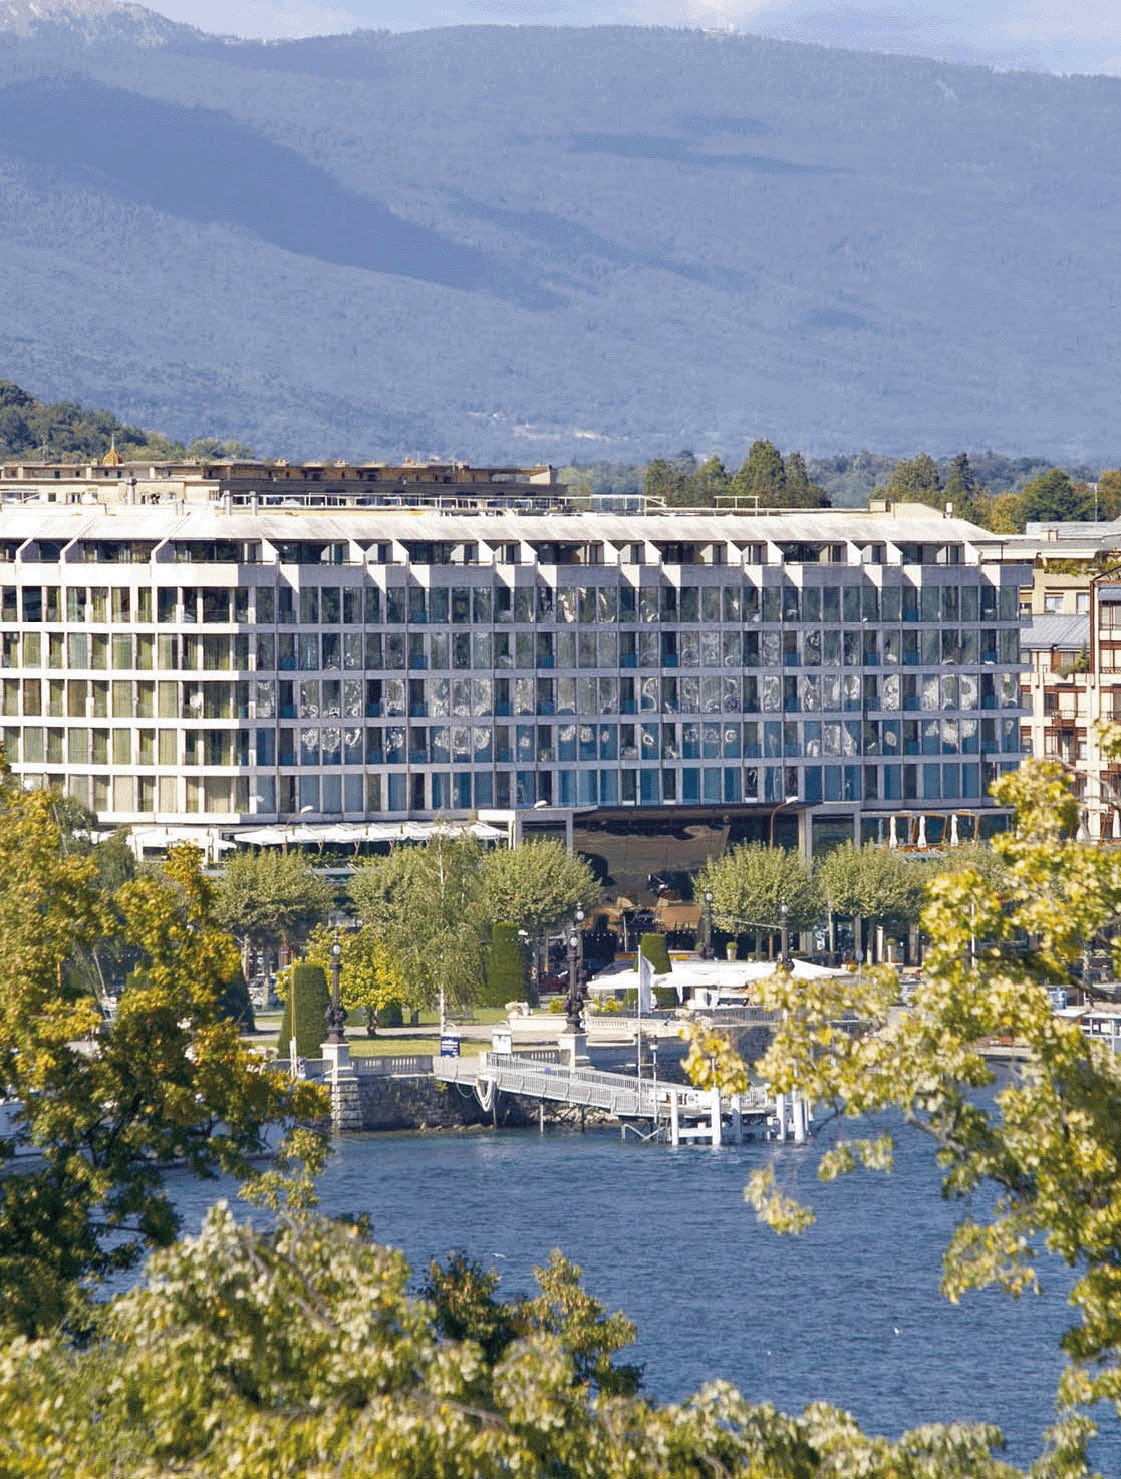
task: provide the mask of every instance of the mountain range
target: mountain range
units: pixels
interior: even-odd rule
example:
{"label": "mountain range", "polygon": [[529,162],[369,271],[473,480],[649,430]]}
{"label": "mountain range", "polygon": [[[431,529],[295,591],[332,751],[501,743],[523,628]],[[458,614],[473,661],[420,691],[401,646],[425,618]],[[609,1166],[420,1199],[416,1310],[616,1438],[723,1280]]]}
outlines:
{"label": "mountain range", "polygon": [[73,397],[178,436],[238,437],[265,452],[296,457],[460,456],[475,460],[639,459],[688,447],[738,463],[756,436],[812,453],[867,447],[893,456],[973,447],[1117,464],[1115,398],[1120,79],[1010,72],[697,31],[645,28],[470,27],[266,43],[220,39],[113,0],[0,0],[0,373],[47,399]]}

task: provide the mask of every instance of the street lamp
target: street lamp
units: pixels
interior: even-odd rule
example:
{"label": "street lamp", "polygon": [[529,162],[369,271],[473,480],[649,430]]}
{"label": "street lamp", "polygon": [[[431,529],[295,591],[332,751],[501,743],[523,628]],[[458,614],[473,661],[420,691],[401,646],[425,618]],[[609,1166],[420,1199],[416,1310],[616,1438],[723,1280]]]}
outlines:
{"label": "street lamp", "polygon": [[775,819],[779,811],[784,807],[788,806],[797,802],[799,798],[797,794],[787,796],[773,808],[770,820],[769,845],[772,849],[774,847]]}
{"label": "street lamp", "polygon": [[780,904],[780,964],[783,969],[791,969],[792,963],[789,952],[789,936],[788,909],[785,899]]}
{"label": "street lamp", "polygon": [[580,929],[584,916],[583,908],[578,906],[576,912],[576,921],[570,931],[568,941],[568,967],[569,983],[565,1006],[566,1010],[566,1026],[573,1035],[581,1031],[581,1015],[583,1003],[582,960],[582,941]]}
{"label": "street lamp", "polygon": [[710,886],[706,886],[704,894],[705,912],[705,940],[701,955],[701,959],[713,959],[712,937],[713,933],[712,918],[712,910],[713,894]]}
{"label": "street lamp", "polygon": [[340,993],[341,945],[336,929],[331,951],[331,999],[325,1014],[328,1031],[326,1042],[333,1044],[341,1044],[345,1042],[345,1011],[341,1003]]}

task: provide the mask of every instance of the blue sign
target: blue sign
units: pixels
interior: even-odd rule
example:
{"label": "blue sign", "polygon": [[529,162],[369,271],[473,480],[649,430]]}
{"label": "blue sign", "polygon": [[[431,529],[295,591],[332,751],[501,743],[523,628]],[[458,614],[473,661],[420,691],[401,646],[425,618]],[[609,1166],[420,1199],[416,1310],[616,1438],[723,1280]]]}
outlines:
{"label": "blue sign", "polygon": [[451,1035],[440,1036],[439,1043],[439,1057],[460,1057],[460,1037]]}

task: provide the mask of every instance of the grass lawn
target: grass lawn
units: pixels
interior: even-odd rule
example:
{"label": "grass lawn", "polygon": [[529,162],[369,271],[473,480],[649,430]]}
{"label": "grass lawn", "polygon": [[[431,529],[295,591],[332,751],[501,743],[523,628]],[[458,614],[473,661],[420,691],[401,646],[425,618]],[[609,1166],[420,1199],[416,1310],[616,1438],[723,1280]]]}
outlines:
{"label": "grass lawn", "polygon": [[351,1036],[348,1041],[352,1058],[406,1055],[431,1055],[438,1051],[438,1039],[430,1037],[424,1038],[396,1037],[358,1038]]}

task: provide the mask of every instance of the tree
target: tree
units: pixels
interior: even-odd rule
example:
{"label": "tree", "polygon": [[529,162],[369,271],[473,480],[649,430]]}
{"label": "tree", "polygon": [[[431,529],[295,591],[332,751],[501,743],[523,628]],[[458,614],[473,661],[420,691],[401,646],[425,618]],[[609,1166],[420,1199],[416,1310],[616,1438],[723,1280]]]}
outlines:
{"label": "tree", "polygon": [[733,479],[731,492],[742,498],[756,500],[763,505],[782,505],[785,500],[785,470],[782,457],[776,446],[768,440],[758,439],[752,443],[747,457]]}
{"label": "tree", "polygon": [[941,478],[936,464],[928,454],[922,453],[912,459],[905,459],[896,463],[888,482],[883,491],[883,495],[894,500],[926,503],[939,508],[943,500]]}
{"label": "tree", "polygon": [[1097,504],[1100,519],[1113,521],[1121,516],[1121,469],[1106,469],[1100,473],[1098,481]]}
{"label": "tree", "polygon": [[821,902],[814,877],[796,852],[754,843],[736,847],[719,859],[709,861],[698,875],[694,891],[699,897],[710,887],[713,897],[713,922],[719,928],[735,935],[779,931],[784,921],[792,930],[810,927],[820,915]]}
{"label": "tree", "polygon": [[[233,943],[211,924],[212,895],[195,849],[173,849],[162,875],[141,876],[123,885],[114,898],[127,940],[143,959],[142,984],[124,991],[111,1025],[104,1026],[93,998],[67,982],[66,966],[78,949],[89,950],[116,924],[98,890],[93,859],[63,852],[48,793],[20,791],[9,782],[0,795],[0,868],[5,878],[0,907],[0,1085],[22,1105],[22,1120],[0,1140],[0,1160],[34,1144],[41,1158],[17,1175],[0,1176],[0,1325],[31,1334],[47,1329],[66,1314],[78,1318],[87,1281],[132,1266],[148,1246],[172,1242],[179,1220],[163,1187],[161,1166],[180,1160],[200,1176],[221,1171],[252,1179],[251,1158],[263,1148],[267,1128],[276,1122],[288,1129],[323,1112],[323,1096],[309,1085],[296,1089],[266,1072],[239,1044],[236,1026],[218,1018],[216,1002],[238,963]],[[314,1163],[322,1154],[322,1138],[300,1142]]]}
{"label": "tree", "polygon": [[789,507],[828,507],[832,504],[824,488],[809,477],[804,458],[800,452],[791,452],[784,457],[783,461],[785,505]]}
{"label": "tree", "polygon": [[578,906],[588,909],[600,893],[594,875],[585,858],[569,853],[563,842],[548,839],[523,843],[513,848],[497,848],[483,856],[481,868],[483,899],[490,920],[509,922],[535,940],[570,919]]}
{"label": "tree", "polygon": [[699,507],[714,507],[718,498],[727,494],[731,487],[731,478],[718,456],[712,456],[699,466],[691,481],[692,502]]}
{"label": "tree", "polygon": [[215,920],[232,933],[239,943],[245,975],[252,976],[252,956],[255,951],[275,952],[279,947],[299,948],[311,929],[326,918],[335,898],[334,889],[300,853],[242,851],[231,856],[225,864],[216,893]]}
{"label": "tree", "polygon": [[[995,1286],[1017,1295],[1035,1287],[1044,1248],[1075,1270],[1071,1306],[1078,1313],[1061,1343],[1068,1362],[1059,1382],[1060,1415],[1045,1473],[1082,1474],[1088,1425],[1078,1409],[1104,1399],[1121,1406],[1121,1185],[1117,1127],[1121,1112],[1121,1066],[1107,1044],[1084,1035],[1078,1022],[1054,1014],[1049,988],[1067,983],[1087,941],[1111,943],[1116,957],[1121,913],[1121,865],[1116,855],[1075,841],[1079,808],[1058,765],[1029,760],[1017,774],[1003,776],[993,788],[998,803],[1015,808],[1015,829],[991,842],[1003,868],[998,883],[974,867],[943,873],[932,882],[923,924],[931,943],[911,1013],[889,1016],[896,988],[892,972],[794,987],[779,977],[764,988],[764,1001],[780,1013],[771,1047],[757,1069],[780,1093],[797,1084],[825,1115],[851,1120],[892,1107],[929,1138],[941,1165],[945,1196],[968,1197],[985,1181],[996,1186],[997,1198],[975,1201],[950,1240],[944,1261],[943,1289],[952,1300],[971,1288]],[[824,1178],[859,1167],[889,1169],[891,1135],[843,1139],[821,1159]],[[754,1177],[749,1193],[762,1216],[795,1231],[813,1218],[764,1175]],[[1014,1037],[1028,1054],[1025,1066],[997,1091],[978,1045],[989,1036]],[[867,1036],[843,1039],[828,1024],[848,1009],[870,1024]]]}
{"label": "tree", "polygon": [[287,972],[285,999],[277,1047],[279,1055],[287,1057],[291,1049],[291,1039],[295,1036],[297,1057],[318,1058],[327,1033],[326,1014],[330,998],[324,966],[306,961],[296,961]]}
{"label": "tree", "polygon": [[[390,948],[374,929],[365,926],[356,931],[350,930],[340,933],[340,997],[346,1010],[363,1010],[366,1015],[368,1036],[375,1036],[379,1015],[402,1009],[409,1004],[407,985],[396,970]],[[321,926],[309,938],[306,953],[307,960],[321,967],[325,973],[331,969],[335,932]]]}
{"label": "tree", "polygon": [[1018,516],[1021,526],[1030,521],[1080,521],[1093,519],[1093,495],[1083,487],[1076,487],[1070,475],[1061,468],[1053,468],[1024,487],[1018,498]]}
{"label": "tree", "polygon": [[925,895],[925,881],[922,867],[894,849],[870,842],[859,847],[848,841],[831,851],[819,864],[817,870],[818,885],[830,910],[853,919],[855,949],[863,950],[862,921],[867,920],[888,930],[905,929],[918,922]]}
{"label": "tree", "polygon": [[494,925],[486,960],[485,1000],[488,1005],[503,1006],[510,1001],[525,1000],[528,992],[528,978],[526,954],[516,926],[507,922]]}
{"label": "tree", "polygon": [[930,1425],[892,1441],[864,1436],[847,1414],[817,1403],[796,1418],[748,1402],[726,1383],[712,1383],[683,1403],[660,1404],[640,1393],[641,1369],[615,1359],[634,1328],[583,1290],[579,1270],[557,1253],[536,1275],[540,1293],[499,1301],[494,1278],[463,1259],[431,1268],[423,1299],[409,1297],[409,1268],[401,1252],[370,1244],[359,1226],[300,1213],[283,1218],[275,1232],[260,1232],[218,1203],[198,1234],[153,1257],[146,1284],[111,1301],[93,1341],[79,1347],[58,1336],[35,1343],[14,1342],[0,1357],[4,1473],[11,1478],[177,1474],[187,1479],[297,1479],[306,1474],[413,1479],[503,1479],[515,1475],[579,1479],[706,1479],[717,1475],[795,1479],[861,1475],[863,1479],[1009,1479],[1013,1473],[990,1453],[1000,1436],[993,1428]]}
{"label": "tree", "polygon": [[962,451],[953,458],[943,492],[944,500],[951,505],[956,516],[984,525],[990,516],[990,502],[980,485],[967,454]]}
{"label": "tree", "polygon": [[396,976],[404,986],[408,1002],[415,1007],[441,1001],[465,1006],[478,999],[483,983],[483,952],[489,924],[482,886],[483,849],[470,835],[438,834],[426,845],[395,847],[386,857],[373,859],[358,868],[350,883],[350,895],[363,923],[388,949]]}
{"label": "tree", "polygon": [[639,947],[639,954],[649,960],[657,974],[664,974],[671,971],[671,963],[669,959],[665,935],[659,932],[648,932],[641,936]]}
{"label": "tree", "polygon": [[655,458],[647,466],[644,477],[643,488],[644,495],[649,499],[662,501],[669,506],[686,504],[690,501],[686,494],[689,479],[680,471],[663,458]]}

